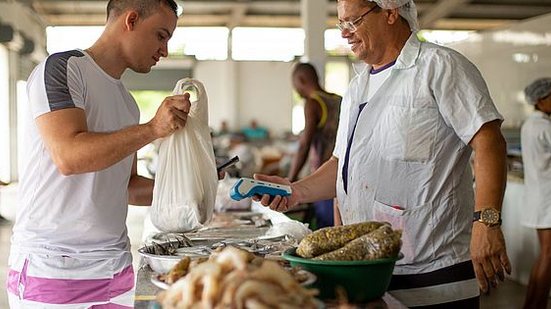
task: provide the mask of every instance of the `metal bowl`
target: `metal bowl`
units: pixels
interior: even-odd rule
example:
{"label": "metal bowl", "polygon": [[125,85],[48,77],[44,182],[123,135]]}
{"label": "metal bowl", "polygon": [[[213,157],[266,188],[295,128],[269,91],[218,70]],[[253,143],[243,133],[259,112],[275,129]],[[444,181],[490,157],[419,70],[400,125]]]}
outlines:
{"label": "metal bowl", "polygon": [[147,253],[143,251],[143,248],[141,248],[137,251],[151,268],[154,271],[158,273],[167,273],[173,266],[179,262],[183,258],[180,256],[156,255]]}
{"label": "metal bowl", "polygon": [[154,272],[163,274],[167,272],[185,256],[187,256],[193,259],[203,257],[209,257],[211,250],[206,246],[183,247],[179,248],[175,247],[176,243],[172,242],[167,243],[158,244],[162,246],[174,247],[174,255],[166,255],[156,254],[152,253],[151,245],[144,246],[138,250],[138,252],[151,268]]}

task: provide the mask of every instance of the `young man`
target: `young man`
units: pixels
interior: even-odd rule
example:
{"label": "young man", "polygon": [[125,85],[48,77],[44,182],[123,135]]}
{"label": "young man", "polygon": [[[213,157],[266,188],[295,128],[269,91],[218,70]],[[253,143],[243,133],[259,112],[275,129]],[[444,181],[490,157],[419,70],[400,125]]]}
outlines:
{"label": "young man", "polygon": [[168,56],[167,43],[176,28],[177,20],[177,6],[173,0],[110,0],[107,6],[107,22],[103,33],[96,43],[87,50],[73,50],[52,55],[36,67],[28,81],[28,92],[31,112],[25,147],[26,165],[20,181],[19,204],[12,240],[7,288],[11,308],[83,308],[100,307],[133,308],[134,279],[130,246],[125,223],[128,204],[151,205],[153,181],[136,175],[136,151],[153,140],[167,136],[185,126],[190,104],[188,95],[166,97],[153,119],[148,123],[139,125],[139,110],[133,98],[120,81],[120,77],[127,68],[145,74],[163,57]]}
{"label": "young man", "polygon": [[[305,99],[304,109],[305,121],[305,125],[304,129],[300,135],[299,148],[293,160],[288,177],[291,182],[298,180],[298,175],[308,159],[310,163],[310,170],[313,174],[322,164],[331,158],[335,143],[337,132],[340,109],[341,97],[335,94],[327,92],[321,87],[317,73],[314,67],[308,63],[300,63],[295,66],[292,75],[292,80],[293,86],[300,96]],[[316,220],[316,226],[320,228],[334,225],[333,203],[333,199],[313,202]]]}
{"label": "young man", "polygon": [[[292,184],[293,194],[288,198],[263,196],[261,202],[273,209],[283,211],[300,203],[338,197],[340,213],[344,224],[373,220],[390,222],[394,228],[403,230],[402,238],[404,258],[397,262],[389,291],[410,308],[479,308],[479,286],[485,293],[511,270],[499,219],[506,179],[506,143],[500,131],[502,118],[494,106],[485,83],[475,66],[455,51],[433,44],[421,42],[416,38],[417,16],[415,4],[409,0],[339,0],[337,4],[339,22],[338,26],[356,56],[365,63],[351,83],[342,104],[336,146],[332,158],[311,176]],[[473,149],[476,189],[474,193],[469,159]],[[263,176],[260,180],[286,183],[282,178]]]}

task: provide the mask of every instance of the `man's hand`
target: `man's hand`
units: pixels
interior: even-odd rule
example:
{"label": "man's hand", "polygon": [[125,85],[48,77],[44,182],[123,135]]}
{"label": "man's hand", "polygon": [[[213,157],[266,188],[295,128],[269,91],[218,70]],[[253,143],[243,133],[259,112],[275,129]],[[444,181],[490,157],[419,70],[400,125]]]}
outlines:
{"label": "man's hand", "polygon": [[149,123],[153,129],[157,137],[160,138],[165,137],[184,127],[186,123],[188,114],[190,110],[191,104],[189,98],[190,95],[188,93],[181,95],[167,96],[158,109],[154,118]]}
{"label": "man's hand", "polygon": [[271,196],[266,194],[259,198],[259,196],[254,196],[252,200],[259,201],[264,206],[266,206],[275,211],[284,212],[295,206],[299,204],[299,195],[298,188],[292,184],[288,179],[277,176],[270,176],[259,174],[255,174],[253,179],[257,180],[275,183],[282,184],[290,186],[292,190],[292,195],[284,197],[278,195],[272,198]]}
{"label": "man's hand", "polygon": [[479,283],[480,288],[483,293],[489,293],[491,287],[497,288],[498,280],[503,281],[505,277],[504,272],[511,273],[511,265],[507,256],[504,238],[502,231],[500,227],[489,227],[479,222],[473,222],[471,246],[471,254],[475,273]]}

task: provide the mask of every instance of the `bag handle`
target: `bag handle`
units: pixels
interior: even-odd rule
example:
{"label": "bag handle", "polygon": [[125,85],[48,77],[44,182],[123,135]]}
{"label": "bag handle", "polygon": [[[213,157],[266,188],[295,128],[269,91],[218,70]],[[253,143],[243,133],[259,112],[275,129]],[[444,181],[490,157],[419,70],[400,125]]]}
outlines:
{"label": "bag handle", "polygon": [[199,81],[195,79],[189,78],[183,78],[177,82],[173,91],[173,95],[183,94],[189,91],[190,95],[191,107],[188,116],[191,117],[195,117],[200,119],[206,123],[208,123],[208,98],[205,90],[203,84]]}

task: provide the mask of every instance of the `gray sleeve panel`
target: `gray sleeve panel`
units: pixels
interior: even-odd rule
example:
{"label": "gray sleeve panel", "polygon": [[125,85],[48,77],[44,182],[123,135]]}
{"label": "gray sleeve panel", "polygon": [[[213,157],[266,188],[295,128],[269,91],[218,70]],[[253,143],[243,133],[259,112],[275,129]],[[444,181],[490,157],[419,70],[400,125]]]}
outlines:
{"label": "gray sleeve panel", "polygon": [[68,84],[67,71],[68,73],[67,66],[68,60],[72,57],[84,57],[83,53],[77,50],[73,50],[65,52],[53,54],[47,60],[45,65],[44,78],[45,85],[50,111],[54,111],[62,109],[76,107],[71,96]]}

